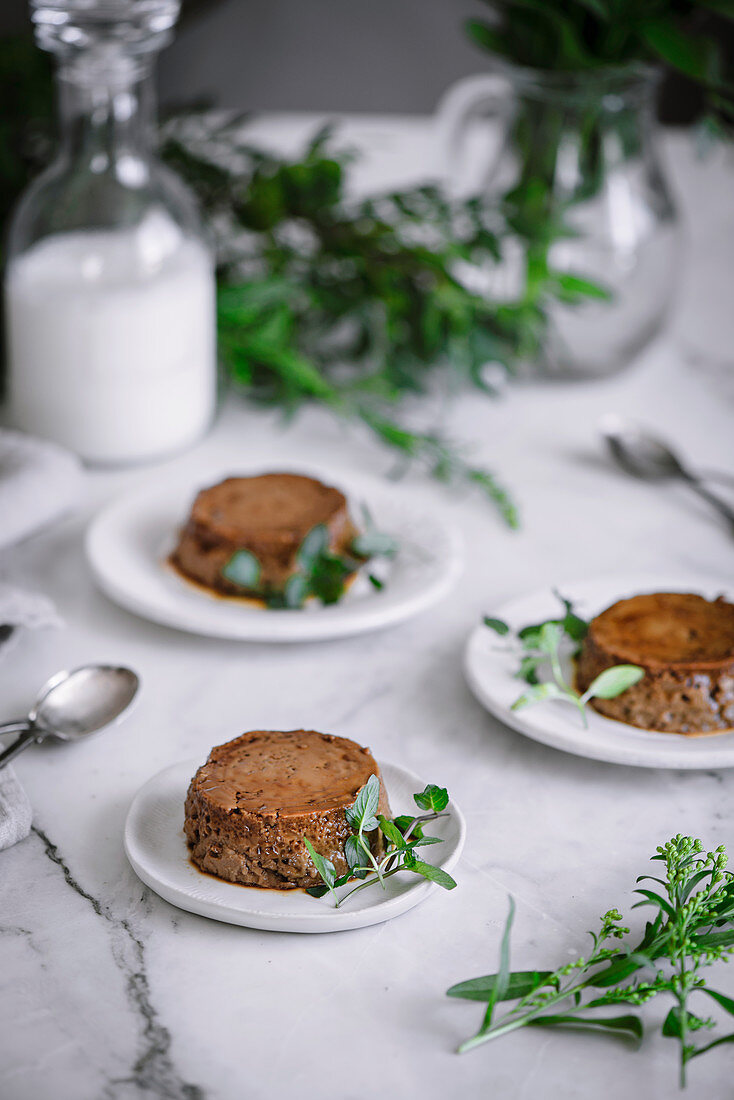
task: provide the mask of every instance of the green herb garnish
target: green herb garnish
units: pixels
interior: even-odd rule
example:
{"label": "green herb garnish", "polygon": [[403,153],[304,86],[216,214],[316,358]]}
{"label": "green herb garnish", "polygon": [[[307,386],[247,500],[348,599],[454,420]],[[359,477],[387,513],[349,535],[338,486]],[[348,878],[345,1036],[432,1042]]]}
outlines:
{"label": "green herb garnish", "polygon": [[[334,864],[316,852],[310,842],[304,836],[304,843],[324,884],[306,889],[311,896],[320,897],[331,891],[336,907],[340,907],[357,892],[378,883],[385,889],[385,881],[401,871],[409,871],[450,890],[456,886],[455,880],[444,870],[415,856],[416,848],[442,843],[441,838],[424,835],[424,825],[446,816],[445,810],[449,800],[446,789],[430,784],[413,796],[418,808],[428,812],[415,816],[403,815],[391,820],[378,813],[380,786],[377,776],[373,775],[362,788],[354,804],[346,809],[345,814],[351,833],[345,843],[345,856],[349,869],[345,875],[337,878]],[[378,860],[373,853],[367,834],[379,828],[385,841],[384,855]],[[335,891],[354,878],[363,880],[340,900]],[[366,878],[373,873],[375,878]]]}
{"label": "green herb garnish", "polygon": [[[594,679],[585,692],[580,693],[566,681],[561,661],[565,653],[575,658],[588,629],[588,622],[577,615],[570,601],[556,593],[564,608],[564,616],[523,627],[515,633],[512,643],[519,652],[519,665],[516,675],[530,686],[511,705],[511,710],[519,710],[527,706],[552,699],[560,699],[571,703],[580,711],[585,727],[587,724],[586,705],[593,698],[611,699],[617,697],[640,680],[645,674],[641,667],[629,664],[616,665],[604,670]],[[485,626],[504,638],[511,633],[509,625],[496,617],[484,616]],[[540,673],[544,668],[550,671],[551,679],[541,680]]]}
{"label": "green herb garnish", "polygon": [[[366,562],[379,557],[391,558],[398,552],[398,543],[393,537],[377,530],[368,509],[363,507],[364,530],[353,539],[348,553],[336,554],[329,548],[329,531],[325,524],[320,524],[312,528],[305,537],[296,555],[296,570],[288,579],[283,590],[275,592],[261,585],[261,566],[256,556],[245,549],[235,551],[221,571],[225,579],[265,602],[267,607],[281,609],[300,609],[311,596],[325,605],[333,604],[339,601],[345,593],[348,581]],[[381,590],[384,586],[383,580],[371,573],[367,577],[374,589]]]}
{"label": "green herb garnish", "polygon": [[259,586],[261,571],[260,563],[253,553],[245,549],[240,549],[235,552],[221,570],[222,576],[231,583],[248,590],[256,591]]}
{"label": "green herb garnish", "polygon": [[[525,1026],[566,1027],[615,1033],[642,1040],[643,1022],[635,1012],[609,1016],[602,1011],[614,1005],[639,1006],[661,994],[671,995],[675,1001],[662,1026],[662,1034],[678,1041],[681,1086],[685,1087],[687,1066],[691,1060],[723,1044],[734,1042],[733,1032],[699,1045],[692,1039],[696,1032],[713,1029],[714,1020],[691,1012],[689,1002],[693,995],[705,995],[734,1017],[734,999],[709,987],[701,971],[717,960],[727,960],[734,950],[734,876],[728,870],[725,846],[704,854],[702,841],[678,835],[659,848],[652,859],[664,864],[665,878],[642,875],[636,881],[650,880],[662,886],[664,894],[644,887],[634,891],[643,897],[632,907],[651,906],[657,911],[638,943],[630,943],[620,913],[614,908],[603,916],[599,933],[591,933],[592,953],[551,971],[509,971],[510,939],[514,910],[512,898],[500,949],[500,964],[498,972],[453,985],[447,995],[482,1002],[487,1006],[478,1032],[459,1047],[461,1053]],[[495,1011],[498,1004],[513,1000],[518,1003],[498,1018]]]}

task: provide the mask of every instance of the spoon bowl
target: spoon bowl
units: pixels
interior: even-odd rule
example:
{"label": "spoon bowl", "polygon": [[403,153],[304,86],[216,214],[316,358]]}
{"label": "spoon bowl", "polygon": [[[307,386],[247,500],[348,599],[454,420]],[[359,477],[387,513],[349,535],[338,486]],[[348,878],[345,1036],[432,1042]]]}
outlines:
{"label": "spoon bowl", "polygon": [[734,508],[727,502],[704,485],[702,476],[691,471],[668,445],[649,432],[615,416],[607,416],[602,419],[600,429],[614,460],[627,473],[640,479],[656,482],[676,479],[683,482],[695,493],[715,509],[728,523],[730,531],[734,535]]}
{"label": "spoon bowl", "polygon": [[613,457],[620,467],[633,476],[646,480],[659,481],[675,478],[687,478],[688,474],[675,452],[662,440],[632,424],[627,423],[615,417],[607,417],[602,420],[601,430]]}
{"label": "spoon bowl", "polygon": [[14,732],[21,735],[0,754],[0,768],[32,744],[51,738],[66,742],[78,741],[104,728],[119,719],[131,704],[139,688],[139,677],[129,668],[101,665],[90,665],[57,674],[44,685],[33,707],[26,718],[0,725],[0,734]]}
{"label": "spoon bowl", "polygon": [[46,683],[28,717],[30,722],[40,733],[66,741],[78,740],[96,732],[115,721],[130,705],[138,689],[140,679],[128,668],[98,665],[81,667],[70,672],[59,673]]}

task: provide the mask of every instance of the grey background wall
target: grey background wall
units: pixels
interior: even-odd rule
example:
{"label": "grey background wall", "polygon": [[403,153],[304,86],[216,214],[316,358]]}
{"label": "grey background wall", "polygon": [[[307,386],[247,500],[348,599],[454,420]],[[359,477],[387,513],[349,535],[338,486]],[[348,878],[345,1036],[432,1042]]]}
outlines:
{"label": "grey background wall", "polygon": [[442,91],[457,76],[483,68],[484,58],[462,35],[462,17],[480,6],[468,0],[221,0],[208,11],[189,19],[161,64],[162,89],[168,92],[184,92],[188,80],[194,88],[215,90],[224,104],[264,109],[320,109],[423,112],[431,110]]}
{"label": "grey background wall", "polygon": [[[159,68],[161,98],[178,101],[209,92],[221,105],[254,110],[307,109],[407,112],[430,112],[444,88],[459,76],[483,69],[486,60],[463,36],[462,21],[467,14],[482,10],[477,0],[211,0],[192,0],[174,44],[162,55]],[[0,34],[29,28],[26,0],[0,0]]]}
{"label": "grey background wall", "polygon": [[[486,14],[487,6],[479,0],[183,0],[184,15],[173,44],[162,54],[158,73],[162,101],[180,102],[207,95],[222,106],[248,110],[308,110],[424,113],[432,111],[443,90],[458,77],[487,68],[487,58],[467,40],[461,25],[469,14]],[[666,79],[661,112],[666,121],[689,122],[699,110],[700,94],[682,78]],[[26,0],[0,0],[0,34],[31,31]],[[722,21],[720,30],[734,59],[734,32]]]}

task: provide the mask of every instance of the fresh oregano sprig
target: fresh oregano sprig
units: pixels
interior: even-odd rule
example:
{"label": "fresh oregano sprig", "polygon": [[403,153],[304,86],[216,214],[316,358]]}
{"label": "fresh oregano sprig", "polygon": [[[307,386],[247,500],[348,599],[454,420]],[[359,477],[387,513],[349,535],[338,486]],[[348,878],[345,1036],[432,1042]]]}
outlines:
{"label": "fresh oregano sprig", "polygon": [[[390,820],[378,812],[380,787],[379,779],[373,774],[362,788],[354,804],[346,808],[345,815],[351,832],[345,843],[345,856],[349,869],[345,875],[338,877],[333,863],[316,851],[310,841],[304,837],[304,842],[323,884],[306,889],[311,896],[321,897],[330,891],[337,909],[358,891],[378,883],[385,889],[387,879],[402,871],[409,871],[450,890],[456,887],[456,881],[441,868],[420,859],[414,854],[417,848],[443,842],[439,837],[426,836],[422,830],[425,825],[446,816],[445,812],[449,799],[446,789],[430,784],[413,796],[417,807],[427,812],[416,816],[403,815]],[[374,854],[367,834],[379,828],[384,837],[384,853],[378,861]],[[335,890],[353,879],[363,880],[340,899]]]}
{"label": "fresh oregano sprig", "polygon": [[[563,616],[523,627],[516,632],[512,641],[519,653],[520,662],[516,675],[530,686],[511,705],[511,710],[519,710],[527,706],[552,699],[564,700],[574,705],[580,712],[584,725],[588,725],[585,705],[593,698],[611,699],[620,695],[644,676],[644,669],[630,664],[616,665],[602,671],[582,694],[566,681],[562,661],[565,652],[575,658],[588,629],[588,622],[576,614],[570,601],[556,593],[564,608]],[[484,616],[484,625],[502,637],[508,637],[512,631],[507,623],[495,617]],[[540,671],[549,669],[550,679],[540,680]]]}
{"label": "fresh oregano sprig", "polygon": [[[600,931],[592,935],[592,953],[551,971],[510,971],[510,939],[515,907],[512,899],[501,942],[498,972],[458,983],[447,990],[449,996],[482,1002],[487,1005],[478,1032],[459,1046],[461,1053],[525,1026],[566,1027],[615,1033],[641,1041],[644,1033],[642,1020],[634,1012],[611,1016],[596,1013],[613,1005],[640,1006],[660,994],[670,994],[675,1001],[662,1026],[662,1034],[679,1042],[680,1086],[685,1087],[688,1062],[722,1044],[734,1043],[734,1031],[698,1046],[693,1038],[696,1032],[714,1028],[714,1020],[691,1012],[690,999],[702,993],[734,1017],[734,999],[708,986],[702,971],[718,960],[727,960],[734,951],[734,875],[728,871],[725,846],[706,853],[700,840],[679,834],[657,849],[652,859],[664,863],[665,878],[642,875],[636,881],[651,880],[662,887],[663,893],[642,887],[635,891],[643,897],[634,907],[651,906],[657,911],[638,944],[628,942],[629,931],[616,908],[602,916]],[[517,1003],[497,1018],[497,1005],[511,1000]]]}
{"label": "fresh oregano sprig", "polygon": [[[225,579],[264,601],[269,608],[301,609],[309,597],[317,598],[324,605],[337,603],[344,594],[349,580],[366,562],[379,557],[392,558],[398,551],[398,542],[391,536],[377,529],[366,506],[363,510],[364,530],[353,539],[348,553],[336,554],[330,548],[329,530],[325,524],[315,525],[305,537],[296,555],[296,569],[288,579],[282,591],[273,591],[261,585],[261,566],[256,556],[246,548],[235,551],[223,568],[221,573]],[[367,577],[374,588],[381,589],[384,582],[372,572]]]}
{"label": "fresh oregano sprig", "polygon": [[681,1087],[686,1085],[687,1067],[690,1060],[722,1044],[734,1042],[734,1032],[699,1046],[692,1041],[692,1035],[699,1030],[714,1028],[714,1021],[690,1012],[689,999],[693,993],[704,993],[728,1013],[734,1017],[734,999],[708,987],[700,971],[715,961],[728,958],[734,950],[734,876],[726,870],[728,858],[724,845],[705,855],[701,841],[678,835],[659,849],[653,859],[664,863],[666,876],[664,880],[651,876],[641,876],[637,881],[650,880],[663,885],[668,900],[655,891],[644,889],[636,891],[644,896],[637,906],[651,905],[658,910],[658,918],[664,918],[661,930],[672,972],[664,988],[673,995],[677,1003],[669,1012],[662,1027],[663,1035],[676,1039],[679,1044]]}

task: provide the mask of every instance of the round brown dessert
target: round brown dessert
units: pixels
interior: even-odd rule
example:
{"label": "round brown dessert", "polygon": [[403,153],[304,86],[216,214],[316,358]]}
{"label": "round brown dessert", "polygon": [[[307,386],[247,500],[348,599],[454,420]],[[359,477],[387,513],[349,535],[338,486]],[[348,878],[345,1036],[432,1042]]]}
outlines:
{"label": "round brown dessert", "polygon": [[[212,750],[206,763],[198,769],[190,784],[186,800],[184,829],[194,863],[201,869],[229,881],[252,886],[288,889],[322,884],[303,840],[307,837],[317,852],[333,862],[338,877],[348,872],[343,845],[351,832],[344,814],[372,774],[380,779],[379,813],[390,817],[388,800],[377,763],[369,751],[350,740],[313,731],[252,731]],[[382,834],[377,830],[369,837],[375,855],[383,851]]]}
{"label": "round brown dessert", "polygon": [[645,669],[644,678],[614,699],[593,699],[590,704],[603,715],[646,729],[694,735],[729,730],[734,726],[734,606],[721,598],[711,601],[691,593],[652,593],[621,600],[592,620],[578,660],[577,685],[582,693],[600,672],[616,664],[635,664]]}
{"label": "round brown dessert", "polygon": [[[288,578],[296,571],[296,555],[310,529],[322,524],[328,529],[330,550],[337,554],[347,553],[357,532],[351,521],[345,496],[338,490],[310,477],[289,473],[270,473],[249,477],[230,477],[198,493],[187,522],[171,557],[172,564],[187,577],[206,587],[227,595],[263,595],[282,591]],[[237,550],[246,550],[256,558],[260,567],[257,589],[246,589],[226,578],[222,571]]]}

